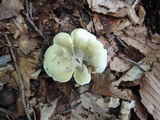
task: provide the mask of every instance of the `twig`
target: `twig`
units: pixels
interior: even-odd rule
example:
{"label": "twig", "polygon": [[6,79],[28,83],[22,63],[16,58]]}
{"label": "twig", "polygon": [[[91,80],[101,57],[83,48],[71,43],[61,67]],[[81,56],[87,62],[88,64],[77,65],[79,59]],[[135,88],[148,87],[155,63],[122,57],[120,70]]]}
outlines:
{"label": "twig", "polygon": [[125,42],[120,39],[120,38],[115,35],[114,34],[115,40],[117,40],[121,46],[123,46],[128,49],[129,48],[125,43]]}
{"label": "twig", "polygon": [[142,67],[141,66],[140,64],[128,58],[120,56],[119,58],[121,58],[127,61],[132,63],[132,64],[136,65],[144,72],[148,71],[146,70]]}
{"label": "twig", "polygon": [[34,13],[36,13],[43,8],[43,7],[53,1],[51,0],[46,0],[45,3],[35,10]]}
{"label": "twig", "polygon": [[23,11],[22,14],[23,12],[23,16],[24,14],[27,20],[35,30],[43,39],[47,39],[46,38],[43,34],[37,27],[34,23],[29,16],[29,13]]}
{"label": "twig", "polygon": [[40,65],[41,66],[44,53],[44,51],[46,48],[48,42],[48,38],[40,31],[42,30],[39,30],[37,26],[36,26],[32,20],[29,15],[30,11],[29,4],[28,0],[25,0],[26,6],[26,13],[24,10],[22,13],[26,18],[26,19],[35,30],[43,39],[43,42],[40,54],[38,61],[37,68],[35,69],[39,69]]}
{"label": "twig", "polygon": [[14,118],[11,113],[11,112],[4,109],[5,108],[0,107],[0,111],[8,115],[9,115],[13,120]]}
{"label": "twig", "polygon": [[26,12],[24,11],[22,11],[22,13],[26,18],[27,20],[35,30],[45,41],[46,39],[45,35],[38,29],[38,28],[34,23],[30,17],[29,14],[29,5],[28,0],[25,1],[26,5]]}
{"label": "twig", "polygon": [[[18,49],[12,46],[10,46],[7,44],[5,44],[1,39],[0,42],[1,44],[2,42],[3,46],[6,46],[16,50],[18,50]],[[2,33],[3,34],[8,34],[6,33]],[[0,34],[1,34],[1,33],[0,33]]]}
{"label": "twig", "polygon": [[63,114],[62,115],[70,113],[70,112],[80,104],[82,103],[80,102],[74,105],[70,108],[66,110],[61,111],[59,114]]}
{"label": "twig", "polygon": [[[10,48],[11,55],[14,62],[14,63],[18,77],[18,79],[20,84],[19,88],[20,87],[21,94],[22,102],[26,115],[28,119],[29,120],[31,120],[31,117],[30,117],[28,109],[26,104],[25,95],[24,84],[23,84],[20,70],[18,66],[16,58],[12,48]],[[5,36],[5,37],[9,46],[12,46],[10,41],[6,33]]]}

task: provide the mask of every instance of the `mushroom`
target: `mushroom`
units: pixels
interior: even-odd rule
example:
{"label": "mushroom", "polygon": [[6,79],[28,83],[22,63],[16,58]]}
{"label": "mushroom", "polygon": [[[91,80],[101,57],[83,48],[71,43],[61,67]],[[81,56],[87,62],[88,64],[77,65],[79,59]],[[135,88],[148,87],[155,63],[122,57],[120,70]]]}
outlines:
{"label": "mushroom", "polygon": [[91,73],[102,73],[105,69],[107,65],[107,50],[106,50],[101,42],[97,40],[96,36],[81,28],[79,28],[72,31],[71,35],[67,34],[68,33],[61,32],[56,35],[53,40],[54,44],[47,49],[44,56],[44,68],[47,74],[52,77],[55,81],[64,82],[66,82],[70,80],[72,76],[72,74],[75,80],[78,84],[83,85],[88,84],[91,80]]}

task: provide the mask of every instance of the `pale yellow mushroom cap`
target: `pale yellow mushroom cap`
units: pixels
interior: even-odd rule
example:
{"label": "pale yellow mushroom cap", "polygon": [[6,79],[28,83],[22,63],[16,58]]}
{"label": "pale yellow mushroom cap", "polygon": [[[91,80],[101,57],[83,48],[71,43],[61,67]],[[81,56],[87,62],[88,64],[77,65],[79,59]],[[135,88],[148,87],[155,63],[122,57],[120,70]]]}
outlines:
{"label": "pale yellow mushroom cap", "polygon": [[69,34],[61,32],[56,35],[53,40],[54,40],[54,44],[47,49],[45,53],[44,64],[44,68],[47,74],[52,77],[55,81],[64,82],[66,82],[70,80],[72,76],[72,74],[76,82],[81,85],[88,84],[91,80],[91,74],[89,73],[100,73],[104,71],[107,65],[107,50],[105,49],[104,48],[102,43],[96,39],[96,37],[92,34],[85,30],[81,28],[79,28],[74,30],[71,34],[71,37]]}

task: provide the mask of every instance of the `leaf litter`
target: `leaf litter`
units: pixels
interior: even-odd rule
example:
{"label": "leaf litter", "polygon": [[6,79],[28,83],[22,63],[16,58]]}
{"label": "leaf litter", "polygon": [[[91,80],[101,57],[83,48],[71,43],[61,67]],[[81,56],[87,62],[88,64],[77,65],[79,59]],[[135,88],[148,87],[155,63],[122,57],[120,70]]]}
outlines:
{"label": "leaf litter", "polygon": [[[117,0],[88,0],[76,1],[72,0],[62,1],[27,1],[17,0],[13,2],[12,0],[2,0],[0,4],[0,30],[0,61],[3,61],[3,55],[11,55],[9,48],[13,49],[17,60],[17,64],[20,70],[24,86],[25,98],[22,98],[20,94],[21,90],[19,87],[18,77],[16,71],[13,60],[1,62],[3,67],[0,67],[0,92],[6,94],[5,90],[9,88],[11,89],[10,94],[15,96],[11,99],[15,100],[13,105],[9,104],[6,106],[0,105],[0,117],[2,118],[19,119],[28,118],[21,100],[25,99],[28,111],[33,120],[81,120],[85,119],[90,120],[123,120],[138,119],[142,120],[153,119],[159,119],[160,110],[159,112],[160,98],[158,92],[160,87],[159,78],[160,80],[159,69],[160,57],[159,53],[160,49],[159,42],[160,38],[159,33],[149,34],[149,28],[145,26],[145,22],[146,11],[141,0],[125,0],[121,1]],[[72,80],[66,83],[58,83],[49,78],[42,67],[43,59],[43,55],[48,46],[53,44],[52,38],[59,32],[65,32],[69,33],[79,26],[96,35],[97,38],[103,43],[105,48],[108,49],[108,65],[105,71],[101,74],[96,74],[92,75],[92,82],[84,86],[79,86]],[[12,45],[11,47],[7,44],[4,35],[7,34]],[[5,101],[0,100],[0,104]]]}

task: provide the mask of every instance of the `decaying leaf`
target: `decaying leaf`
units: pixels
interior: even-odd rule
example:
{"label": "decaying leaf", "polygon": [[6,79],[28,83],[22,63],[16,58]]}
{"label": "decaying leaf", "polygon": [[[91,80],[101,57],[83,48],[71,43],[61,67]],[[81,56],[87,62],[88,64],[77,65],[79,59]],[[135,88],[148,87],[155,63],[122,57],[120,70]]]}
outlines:
{"label": "decaying leaf", "polygon": [[120,104],[120,99],[118,98],[114,98],[112,97],[110,98],[109,107],[115,108],[119,106]]}
{"label": "decaying leaf", "polygon": [[2,0],[1,4],[0,5],[0,20],[1,20],[12,17],[18,14],[20,11],[21,9],[22,11],[23,7],[20,1],[18,0]]}
{"label": "decaying leaf", "polygon": [[[18,62],[19,68],[21,72],[22,77],[24,86],[25,86],[25,93],[26,97],[30,97],[30,78],[33,76],[30,76],[34,73],[35,73],[36,66],[38,61],[39,52],[36,52],[32,53],[33,57],[29,57],[27,58],[23,57],[19,57]],[[13,76],[17,79],[18,79],[17,77],[16,70],[13,74]]]}
{"label": "decaying leaf", "polygon": [[140,119],[141,120],[147,120],[148,116],[148,111],[147,110],[140,100],[141,99],[137,96],[134,96],[135,104],[134,111],[136,114]]}
{"label": "decaying leaf", "polygon": [[52,105],[44,104],[45,105],[41,108],[40,113],[40,120],[51,120],[51,117],[54,112],[57,102],[57,100],[54,101],[50,104]]}
{"label": "decaying leaf", "polygon": [[129,20],[127,19],[122,19],[120,23],[118,24],[120,25],[116,25],[113,29],[112,31],[114,32],[122,30],[127,27],[131,24]]}
{"label": "decaying leaf", "polygon": [[126,6],[124,2],[123,1],[115,0],[87,0],[88,3],[90,8],[93,10],[91,11],[95,11],[99,13],[107,14],[109,12],[116,12],[118,9]]}
{"label": "decaying leaf", "polygon": [[105,100],[105,98],[103,98],[103,97],[99,95],[95,95],[88,92],[83,92],[81,95],[79,100],[77,100],[77,102],[81,102],[81,104],[80,104],[73,109],[72,112],[71,116],[71,120],[83,120],[81,119],[90,120],[98,120],[96,119],[100,120],[111,119],[116,120],[116,117],[113,115],[107,114],[107,112],[109,109],[109,102],[110,102],[109,100]]}
{"label": "decaying leaf", "polygon": [[119,117],[120,120],[129,120],[131,117],[131,113],[130,112],[131,110],[134,106],[134,101],[129,102],[125,101],[122,101],[121,105],[120,112],[121,113]]}
{"label": "decaying leaf", "polygon": [[142,25],[144,21],[146,14],[146,12],[143,6],[140,6],[139,9],[139,15],[138,13],[139,19],[139,24]]}
{"label": "decaying leaf", "polygon": [[143,78],[143,77],[145,73],[145,72],[150,70],[152,65],[153,65],[153,63],[157,61],[159,57],[159,51],[153,51],[140,61],[138,63],[140,67],[139,67],[135,65],[128,71],[118,80],[112,83],[116,85],[116,86],[118,85],[123,81],[135,81],[139,79]]}
{"label": "decaying leaf", "polygon": [[129,18],[133,21],[134,24],[137,24],[139,22],[139,18],[136,13],[135,9],[131,6],[128,6],[128,10],[127,8],[128,12],[127,10]]}
{"label": "decaying leaf", "polygon": [[36,46],[37,48],[37,41],[38,43],[37,39],[31,38],[30,40],[29,37],[27,34],[22,34],[19,39],[19,47],[22,52],[26,55],[33,51],[35,48]]}
{"label": "decaying leaf", "polygon": [[133,47],[137,49],[142,53],[145,55],[149,54],[151,51],[155,50],[160,49],[160,46],[152,43],[151,42],[147,42],[147,28],[142,26],[138,26],[134,27],[130,27],[123,30],[123,32],[121,31],[113,33],[118,36],[120,38],[128,45]]}
{"label": "decaying leaf", "polygon": [[160,35],[158,33],[154,33],[156,34],[152,35],[152,39],[151,37],[152,42],[159,44],[160,44]]}
{"label": "decaying leaf", "polygon": [[131,64],[117,57],[113,57],[115,58],[110,62],[110,68],[115,71],[120,72],[124,72],[128,70],[131,66]]}
{"label": "decaying leaf", "polygon": [[14,70],[13,66],[8,64],[6,67],[0,67],[0,78],[4,77],[6,73],[10,71],[10,72]]}
{"label": "decaying leaf", "polygon": [[93,21],[97,35],[103,35],[105,32],[103,28],[103,26],[100,19],[98,14],[96,13],[94,13],[93,16]]}
{"label": "decaying leaf", "polygon": [[106,73],[108,74],[93,75],[93,78],[92,79],[94,83],[93,84],[91,90],[92,93],[97,94],[103,95],[108,97],[112,97],[119,98],[126,100],[131,100],[132,98],[132,92],[128,89],[123,89],[125,90],[118,89],[117,85],[114,84],[115,76],[114,76],[110,73]]}
{"label": "decaying leaf", "polygon": [[147,109],[150,114],[154,116],[152,117],[156,120],[158,120],[160,117],[160,100],[159,102],[160,98],[159,92],[160,90],[160,63],[156,62],[153,64],[153,68],[152,66],[151,71],[145,73],[145,77],[143,78],[141,84],[140,82],[141,87],[140,89],[140,93],[142,100],[141,100],[143,104]]}

